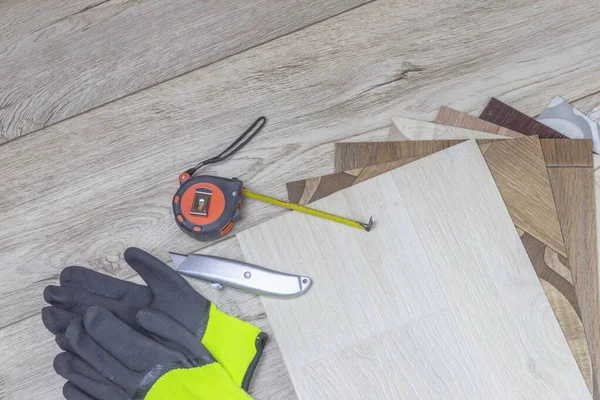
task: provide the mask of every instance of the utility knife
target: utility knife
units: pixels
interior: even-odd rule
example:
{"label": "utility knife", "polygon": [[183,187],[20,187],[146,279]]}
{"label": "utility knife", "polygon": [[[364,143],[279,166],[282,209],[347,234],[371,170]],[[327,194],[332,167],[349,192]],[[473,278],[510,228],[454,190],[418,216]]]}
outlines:
{"label": "utility knife", "polygon": [[302,295],[310,288],[312,281],[310,277],[289,274],[226,258],[197,254],[184,255],[170,252],[170,255],[180,274],[204,280],[212,283],[213,287],[220,289],[225,286],[261,295],[290,298]]}

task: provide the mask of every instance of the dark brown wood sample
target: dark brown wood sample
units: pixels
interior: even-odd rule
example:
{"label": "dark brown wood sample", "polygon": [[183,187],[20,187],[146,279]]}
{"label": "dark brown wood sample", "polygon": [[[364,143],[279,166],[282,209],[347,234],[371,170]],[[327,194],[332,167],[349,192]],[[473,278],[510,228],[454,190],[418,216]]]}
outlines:
{"label": "dark brown wood sample", "polygon": [[543,138],[567,138],[553,129],[541,123],[500,101],[495,98],[491,98],[484,110],[480,116],[481,119],[526,135],[534,135]]}
{"label": "dark brown wood sample", "polygon": [[[461,142],[461,140],[445,140],[436,144],[431,141],[412,142],[356,143],[336,143],[336,167],[348,169],[369,163],[386,162],[326,176],[288,183],[288,193],[290,201],[305,204],[328,195],[348,185],[353,185],[419,158]],[[583,324],[580,303],[574,283],[573,269],[568,258],[553,249],[526,230],[518,228],[523,243],[534,266],[580,368],[590,387],[592,386],[592,370],[588,344]],[[591,154],[591,141],[553,140],[542,140],[543,155],[549,172],[553,169],[560,170],[568,169],[592,171],[591,162],[585,155]],[[478,141],[489,165],[494,163],[498,166],[490,169],[496,180],[499,173],[513,162],[503,159],[503,154],[509,155],[512,151],[510,147],[500,152],[489,151],[493,147],[492,143],[515,144],[521,139],[496,141],[484,140]],[[506,169],[511,174],[497,180],[498,186],[504,189],[521,177],[518,170]],[[573,159],[574,165],[586,165],[586,168],[552,168],[565,166],[568,154],[581,155],[581,159]],[[569,215],[559,215],[561,226],[575,218]],[[557,191],[561,181],[559,176],[552,188]],[[566,254],[574,253],[575,244],[571,243]],[[521,201],[514,198],[504,198],[508,205],[513,201]],[[586,144],[588,148],[581,151],[580,146]],[[571,177],[575,182],[579,182],[580,177]],[[394,161],[395,157],[406,158]],[[509,207],[514,212],[518,207]],[[522,164],[521,169],[528,168]],[[532,199],[536,195],[529,195]],[[529,157],[523,154],[524,159]]]}

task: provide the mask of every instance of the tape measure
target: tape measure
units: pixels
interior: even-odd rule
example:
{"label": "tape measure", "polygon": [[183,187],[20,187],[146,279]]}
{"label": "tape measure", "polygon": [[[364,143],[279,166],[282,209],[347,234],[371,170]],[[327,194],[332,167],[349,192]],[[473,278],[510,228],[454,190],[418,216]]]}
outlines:
{"label": "tape measure", "polygon": [[320,211],[249,191],[244,188],[241,180],[235,178],[231,179],[206,175],[193,177],[194,173],[203,166],[225,160],[244,146],[262,129],[266,122],[266,117],[260,117],[237,139],[230,146],[217,156],[202,162],[180,174],[179,178],[180,186],[173,197],[172,204],[174,216],[178,225],[185,233],[198,240],[205,241],[217,239],[227,234],[233,227],[235,222],[241,217],[242,203],[243,196],[250,197],[265,202],[361,229],[369,231],[372,225],[372,217],[367,224],[346,218]]}
{"label": "tape measure", "polygon": [[242,192],[243,182],[237,179],[230,179],[212,176],[199,176],[195,177],[189,177],[183,180],[173,199],[173,210],[177,223],[184,232],[198,240],[204,241],[217,239],[228,233],[239,218],[242,207]]}
{"label": "tape measure", "polygon": [[230,179],[212,176],[192,176],[196,171],[204,166],[225,160],[246,145],[266,124],[266,118],[261,116],[225,150],[215,157],[210,158],[199,163],[195,166],[180,174],[179,179],[180,186],[172,200],[173,213],[178,226],[187,234],[196,239],[203,241],[218,239],[228,233],[239,218],[242,205],[242,193],[243,183],[237,179]]}

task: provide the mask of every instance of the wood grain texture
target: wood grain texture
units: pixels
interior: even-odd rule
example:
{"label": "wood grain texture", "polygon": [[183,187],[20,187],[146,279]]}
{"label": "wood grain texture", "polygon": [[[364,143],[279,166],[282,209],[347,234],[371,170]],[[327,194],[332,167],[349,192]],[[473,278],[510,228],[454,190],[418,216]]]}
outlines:
{"label": "wood grain texture", "polygon": [[[531,234],[565,257],[566,251],[550,185],[539,139],[523,137],[515,140],[496,141],[484,150],[484,156],[516,226]],[[457,144],[458,141],[440,140],[438,141],[398,142],[394,145],[388,145],[388,143],[336,144],[336,170],[367,163],[371,164],[422,157]],[[334,181],[340,187],[335,190],[352,185],[351,176],[343,179],[337,178],[351,174],[338,175],[319,178],[328,184],[320,187],[321,197],[334,191]],[[306,194],[296,195],[302,186],[302,183],[292,183],[292,192],[288,184],[288,196],[291,201],[300,198],[311,198]],[[422,131],[435,124],[415,122],[415,126],[419,126]],[[471,131],[464,130],[468,136]],[[455,128],[458,133],[462,128]]]}
{"label": "wood grain texture", "polygon": [[[399,160],[420,158],[455,145],[465,140],[440,139],[438,140],[429,140],[421,141],[416,145],[406,145],[405,142],[357,142],[353,143],[343,142],[339,142],[335,144],[335,171],[341,171],[353,170],[367,166],[373,166],[385,163],[395,162]],[[481,146],[499,140],[497,139],[477,139],[477,143]]]}
{"label": "wood grain texture", "polygon": [[550,167],[593,167],[592,141],[588,140],[554,139],[552,141],[546,140],[541,141],[546,163]]}
{"label": "wood grain texture", "polygon": [[479,117],[484,120],[526,135],[534,135],[543,138],[565,138],[567,137],[551,128],[513,108],[495,98],[492,97]]}
{"label": "wood grain texture", "polygon": [[[54,341],[54,336],[47,331],[42,324],[41,317],[39,313],[0,330],[0,362],[3,366],[0,375],[0,399],[7,400],[38,399],[51,400],[63,400],[61,388],[65,380],[55,373],[52,366],[52,360],[59,350]],[[259,297],[254,295],[230,289],[216,290],[207,283],[199,280],[185,278],[196,290],[219,306],[221,310],[258,326],[264,331],[268,333],[270,337],[250,387],[250,392],[256,400],[293,400],[297,398],[278,346],[277,339],[274,335]],[[244,260],[235,236],[223,241],[204,249],[202,253],[240,260]],[[144,284],[138,275],[127,280],[137,283]]]}
{"label": "wood grain texture", "polygon": [[396,161],[385,163],[366,166],[362,168],[311,178],[286,183],[289,201],[296,204],[305,205],[327,196],[337,191],[348,187],[397,168],[407,164],[421,157],[406,158]]}
{"label": "wood grain texture", "polygon": [[[325,2],[310,0],[281,1],[261,0],[252,2],[179,0],[166,2],[158,0],[134,1],[97,1],[82,9],[55,3],[54,9],[62,9],[65,14],[61,19],[50,18],[34,32],[25,31],[11,38],[10,48],[0,54],[0,142],[31,132],[170,79],[308,26],[367,2],[369,0],[337,0]],[[1,19],[21,19],[24,13],[37,9],[37,3],[28,2],[28,6],[0,8]]]}
{"label": "wood grain texture", "polygon": [[446,106],[441,106],[437,115],[433,122],[444,125],[468,129],[510,137],[520,137],[524,135],[517,132],[500,126],[478,118],[469,114],[461,112]]}
{"label": "wood grain texture", "polygon": [[594,173],[592,168],[550,168],[548,172],[553,191],[558,212],[572,270],[575,286],[580,303],[582,319],[588,342],[589,349],[592,356],[592,366],[595,372],[594,377],[594,396],[599,398],[598,389],[598,379],[600,363],[600,324],[598,318],[598,264],[596,219],[592,216],[596,216],[594,193]]}
{"label": "wood grain texture", "polygon": [[424,123],[424,121],[400,117],[393,117],[390,129],[390,136],[397,140],[411,140],[412,137],[417,136],[424,140],[435,140],[441,137],[448,139],[491,139],[495,140],[499,137],[494,134],[488,134],[475,130],[467,130],[450,126],[432,123]]}
{"label": "wood grain texture", "polygon": [[501,141],[492,144],[484,154],[485,160],[496,183],[501,190],[501,194],[516,226],[539,240],[549,247],[563,256],[567,255],[553,196],[540,143],[538,137]]}
{"label": "wood grain texture", "polygon": [[[556,143],[545,140],[540,140],[547,166],[592,166],[592,143],[587,140],[572,142],[567,139],[557,139]],[[485,132],[508,136],[523,135],[500,126],[480,119],[469,114],[458,111],[445,106],[440,108],[435,120],[436,123],[444,124],[467,129],[478,130]]]}
{"label": "wood grain texture", "polygon": [[295,213],[284,215],[237,234],[246,260],[268,266],[279,265],[285,271],[310,275],[316,282],[307,294],[293,302],[267,298],[263,301],[300,399],[360,398],[369,399],[394,398],[462,399],[467,398],[574,399],[590,398],[589,392],[574,360],[478,147],[470,140],[319,200],[313,205],[328,212],[336,211],[347,215],[372,213],[377,219],[376,228],[367,233]]}
{"label": "wood grain texture", "polygon": [[28,37],[61,20],[67,18],[72,15],[80,13],[103,2],[105,0],[77,0],[66,2],[59,0],[49,0],[42,3],[32,0],[24,0],[22,1],[3,1],[0,5],[1,12],[0,13],[0,57],[6,57],[12,53],[19,45],[23,38]]}
{"label": "wood grain texture", "polygon": [[[574,268],[582,268],[577,263],[563,262],[549,251],[545,257],[531,257],[540,277],[546,294],[551,303],[579,366],[590,388],[593,386],[593,372],[590,353],[594,348],[594,342],[599,339],[594,337],[593,325],[597,322],[589,314],[585,316],[581,313],[582,306],[575,307],[572,293],[578,291],[573,278]],[[340,167],[355,167],[368,162],[390,161],[389,154],[411,154],[410,147],[421,147],[420,142],[383,142],[379,143],[361,144],[356,143],[350,144],[340,143],[336,144],[336,159]],[[559,150],[551,150],[554,144],[558,145],[561,151],[569,151],[570,144],[575,150],[579,148],[579,142],[587,142],[591,154],[591,143],[587,141],[579,141],[555,139],[541,140],[548,144],[542,148],[550,149],[552,154],[558,154]],[[566,224],[581,223],[575,217],[563,214],[558,216],[562,228]],[[589,248],[585,249],[571,245],[567,250],[567,255],[579,252],[590,252]],[[534,247],[535,241],[523,241],[531,256],[537,254]],[[584,301],[593,302],[593,298],[582,292],[582,297],[577,297],[579,305]],[[344,153],[347,157],[348,163],[344,162],[339,156],[338,149],[344,149]],[[449,145],[456,144],[457,141],[442,141]],[[528,239],[520,228],[522,239]],[[553,193],[561,188],[557,186],[552,188]],[[562,168],[554,168],[548,165],[548,171]],[[381,158],[372,157],[372,154],[379,154]],[[517,175],[513,179],[521,179],[516,171]],[[596,251],[595,247],[591,247],[592,253]],[[353,147],[357,153],[353,155]],[[469,138],[474,135],[469,132]],[[582,163],[576,161],[576,166]],[[564,268],[569,268],[568,274]],[[523,167],[528,169],[528,164]],[[374,148],[380,148],[377,152]],[[405,147],[404,151],[399,149]]]}
{"label": "wood grain texture", "polygon": [[[600,237],[597,228],[597,221],[599,217],[595,210],[594,196],[600,195],[600,191],[594,186],[594,168],[549,169],[549,174],[565,240],[581,307],[581,311],[589,348],[592,358],[592,365],[594,372],[593,387],[594,399],[600,399],[600,339],[599,300],[598,290],[600,286],[600,277],[598,273]],[[497,101],[498,105],[495,112],[492,108],[487,114],[491,120],[498,120],[498,124],[509,127],[501,115],[506,114],[509,107]],[[522,125],[540,123],[522,114],[518,117]],[[595,214],[595,219],[589,216]]]}

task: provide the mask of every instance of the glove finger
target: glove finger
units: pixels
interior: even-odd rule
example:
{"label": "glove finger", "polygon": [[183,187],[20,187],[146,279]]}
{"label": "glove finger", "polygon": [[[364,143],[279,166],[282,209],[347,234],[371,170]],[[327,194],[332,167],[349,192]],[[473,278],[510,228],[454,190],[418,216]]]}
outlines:
{"label": "glove finger", "polygon": [[186,359],[184,355],[159,343],[136,331],[106,310],[99,307],[91,307],[83,317],[83,322],[86,332],[104,349],[129,369],[140,372],[147,372],[157,365],[172,362],[185,361]]}
{"label": "glove finger", "polygon": [[66,337],[64,333],[60,333],[56,335],[55,340],[56,343],[60,349],[64,351],[68,351],[75,354],[75,351]]}
{"label": "glove finger", "polygon": [[70,382],[66,382],[63,388],[63,395],[66,400],[97,400],[80,390],[74,385]]}
{"label": "glove finger", "polygon": [[155,295],[165,295],[178,292],[185,293],[191,290],[195,292],[186,280],[178,273],[163,262],[146,252],[140,249],[131,247],[125,250],[124,257],[125,261],[140,275],[154,294]]}
{"label": "glove finger", "polygon": [[200,360],[202,365],[209,364],[216,361],[199,339],[183,326],[165,314],[159,311],[150,309],[142,309],[137,313],[136,318],[137,323],[143,328],[157,337],[167,346],[178,350],[185,354],[189,359]]}
{"label": "glove finger", "polygon": [[[63,387],[63,393],[68,400],[70,395],[75,399],[80,399],[95,398],[99,400],[126,399],[128,398],[127,394],[120,388],[101,375],[87,363],[75,355],[67,352],[64,352],[57,355],[54,360],[54,368],[57,373],[69,381],[71,385]],[[86,395],[90,395],[87,397],[81,397],[81,394]],[[69,396],[64,392],[68,391]]]}
{"label": "glove finger", "polygon": [[122,297],[116,299],[94,294],[88,291],[77,288],[58,286],[47,286],[44,290],[44,299],[50,304],[54,306],[82,316],[90,307],[97,306],[103,307],[116,315],[127,324],[135,325],[135,315],[140,309],[148,306],[152,301],[152,294],[147,288],[137,293],[127,294],[125,299]]}
{"label": "glove finger", "polygon": [[[71,323],[67,329],[65,335],[73,352],[93,368],[101,375],[125,390],[131,394],[135,391],[141,378],[141,375],[129,369],[100,345],[94,339],[89,333],[85,331],[82,319],[78,318]],[[110,336],[107,340],[121,341],[122,338],[115,336]],[[72,381],[73,379],[67,378]]]}
{"label": "glove finger", "polygon": [[106,275],[88,268],[76,266],[71,266],[63,269],[60,275],[60,285],[63,286],[77,288],[91,292],[105,297],[116,298],[122,297],[124,293],[143,288],[143,286]]}
{"label": "glove finger", "polygon": [[70,311],[60,308],[52,306],[47,306],[42,309],[42,320],[44,325],[49,331],[55,335],[62,333],[66,330],[71,321],[79,316],[79,315]]}

